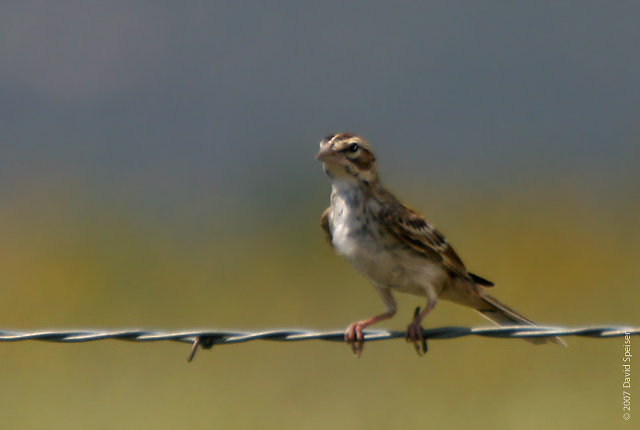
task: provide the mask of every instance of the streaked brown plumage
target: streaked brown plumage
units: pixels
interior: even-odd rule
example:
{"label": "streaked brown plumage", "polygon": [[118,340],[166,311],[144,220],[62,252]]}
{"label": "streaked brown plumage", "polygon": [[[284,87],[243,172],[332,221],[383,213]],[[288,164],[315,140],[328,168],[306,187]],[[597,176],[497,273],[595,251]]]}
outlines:
{"label": "streaked brown plumage", "polygon": [[[352,347],[357,357],[361,355],[364,338],[362,330],[369,325],[394,316],[397,308],[392,292],[397,291],[426,296],[427,300],[425,308],[415,315],[407,330],[407,340],[413,342],[419,353],[426,349],[421,326],[422,320],[434,307],[439,298],[470,307],[499,325],[536,325],[533,322],[486,293],[484,288],[494,286],[492,282],[468,272],[461,260],[445,238],[416,211],[403,204],[380,184],[376,168],[375,157],[368,142],[355,134],[345,133],[328,136],[322,140],[317,158],[321,162],[332,183],[331,206],[322,214],[321,225],[328,239],[338,254],[344,256],[356,270],[365,276],[376,289],[386,306],[386,312],[375,317],[353,323],[347,328],[345,339]],[[533,343],[545,343],[549,341],[565,345],[558,337],[526,339]]]}

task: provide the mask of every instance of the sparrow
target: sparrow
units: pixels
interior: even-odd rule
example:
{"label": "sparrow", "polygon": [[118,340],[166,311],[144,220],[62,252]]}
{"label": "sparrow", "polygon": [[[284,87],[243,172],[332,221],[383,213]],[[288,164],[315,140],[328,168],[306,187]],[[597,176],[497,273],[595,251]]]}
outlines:
{"label": "sparrow", "polygon": [[[357,357],[361,355],[364,344],[363,330],[372,324],[392,318],[397,313],[397,305],[392,293],[399,292],[425,296],[426,304],[422,310],[418,307],[406,332],[406,340],[412,343],[420,356],[426,351],[426,342],[423,335],[422,322],[441,299],[472,308],[496,324],[506,326],[536,324],[485,292],[486,288],[493,287],[494,283],[468,271],[460,258],[441,233],[428,223],[420,213],[404,204],[382,186],[377,172],[376,159],[370,144],[361,137],[350,133],[328,135],[321,142],[316,159],[320,161],[332,184],[331,203],[321,216],[321,226],[328,240],[336,252],[343,257],[370,282],[383,301],[386,311],[376,316],[350,324],[345,333],[345,340]],[[550,342],[565,345],[559,337],[525,338],[534,345]]]}

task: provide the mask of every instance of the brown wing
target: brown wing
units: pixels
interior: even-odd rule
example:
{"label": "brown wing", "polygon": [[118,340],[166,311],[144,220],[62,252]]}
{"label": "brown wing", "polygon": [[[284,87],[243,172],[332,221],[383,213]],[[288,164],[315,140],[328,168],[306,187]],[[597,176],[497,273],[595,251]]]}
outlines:
{"label": "brown wing", "polygon": [[492,287],[496,285],[492,282],[473,273],[469,273],[470,276],[473,281],[478,285],[480,285],[486,287]]}
{"label": "brown wing", "polygon": [[321,227],[325,235],[325,237],[332,246],[332,235],[331,230],[329,224],[329,214],[332,208],[331,207],[331,206],[325,210],[321,217]]}
{"label": "brown wing", "polygon": [[473,282],[463,263],[441,233],[429,224],[420,214],[396,201],[396,204],[388,206],[388,208],[383,214],[385,224],[394,235],[406,244],[416,251],[433,260],[441,264],[451,272],[463,277]]}

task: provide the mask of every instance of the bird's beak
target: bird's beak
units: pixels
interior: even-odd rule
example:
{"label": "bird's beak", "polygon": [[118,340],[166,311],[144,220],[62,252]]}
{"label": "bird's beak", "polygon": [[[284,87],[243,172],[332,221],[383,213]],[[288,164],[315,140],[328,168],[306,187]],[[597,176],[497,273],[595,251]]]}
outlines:
{"label": "bird's beak", "polygon": [[318,153],[315,158],[320,161],[324,163],[327,162],[337,161],[338,157],[338,155],[336,151],[330,146],[332,145],[327,144],[322,147]]}

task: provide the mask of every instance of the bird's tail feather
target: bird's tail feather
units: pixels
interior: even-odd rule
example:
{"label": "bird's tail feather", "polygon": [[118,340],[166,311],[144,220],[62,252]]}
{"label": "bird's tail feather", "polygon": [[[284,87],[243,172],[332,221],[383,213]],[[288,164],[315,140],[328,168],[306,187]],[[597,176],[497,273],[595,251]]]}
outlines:
{"label": "bird's tail feather", "polygon": [[[476,310],[486,318],[501,326],[506,326],[521,325],[534,326],[538,325],[488,294],[484,294],[483,297],[484,301],[483,306]],[[562,346],[566,346],[566,343],[558,337],[539,337],[537,338],[525,338],[525,340],[535,344],[543,344],[548,342],[552,342]]]}

